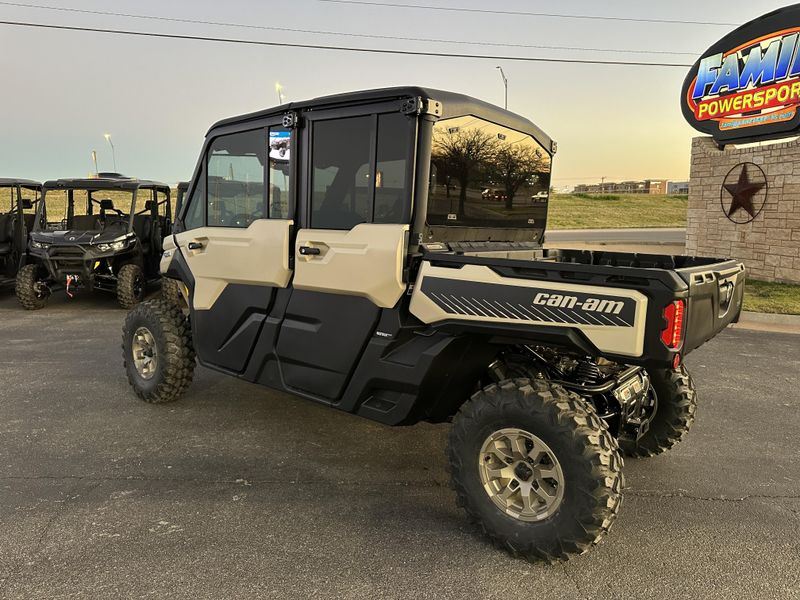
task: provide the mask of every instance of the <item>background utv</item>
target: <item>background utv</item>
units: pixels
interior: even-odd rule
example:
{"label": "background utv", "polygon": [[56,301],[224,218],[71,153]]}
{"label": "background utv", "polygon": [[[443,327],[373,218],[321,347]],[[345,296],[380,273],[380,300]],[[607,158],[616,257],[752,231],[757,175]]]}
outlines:
{"label": "background utv", "polygon": [[320,98],[221,121],[209,132],[172,236],[166,240],[161,272],[179,282],[188,302],[188,317],[174,304],[161,300],[143,303],[128,314],[123,332],[123,356],[129,380],[139,398],[152,403],[174,401],[189,387],[196,357],[207,367],[391,425],[452,421],[448,452],[453,488],[470,518],[498,545],[517,555],[548,560],[586,551],[604,536],[619,512],[624,487],[622,454],[646,457],[669,449],[685,435],[695,415],[696,394],[682,358],[739,317],[744,287],[744,266],[736,261],[694,257],[543,249],[554,142],[540,128],[520,116],[463,95],[419,88],[391,88]]}
{"label": "background utv", "polygon": [[84,288],[115,293],[121,306],[129,308],[143,300],[148,282],[159,279],[158,264],[162,249],[162,239],[171,232],[170,188],[166,184],[127,178],[100,178],[96,179],[63,179],[46,182],[29,243],[29,253],[16,278],[16,294],[22,306],[30,310],[43,308],[54,287],[64,285],[69,296],[76,289]]}
{"label": "background utv", "polygon": [[41,192],[41,183],[32,180],[0,178],[0,288],[14,283],[20,266],[24,263],[28,246],[28,235],[33,227],[37,205]]}

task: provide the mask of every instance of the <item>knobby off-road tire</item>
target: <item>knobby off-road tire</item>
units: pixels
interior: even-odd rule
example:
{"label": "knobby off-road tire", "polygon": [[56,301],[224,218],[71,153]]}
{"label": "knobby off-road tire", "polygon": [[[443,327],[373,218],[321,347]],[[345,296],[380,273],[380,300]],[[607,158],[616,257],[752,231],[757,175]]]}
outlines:
{"label": "knobby off-road tire", "polygon": [[50,292],[46,287],[39,284],[41,280],[40,273],[40,267],[35,264],[28,264],[23,266],[17,273],[15,285],[15,292],[19,302],[26,310],[35,310],[43,308],[46,306]]}
{"label": "knobby off-road tire", "polygon": [[143,301],[146,293],[146,281],[142,269],[138,265],[132,264],[126,264],[121,267],[117,276],[117,296],[118,302],[122,308],[130,309]]}
{"label": "knobby off-road tire", "polygon": [[[601,540],[615,519],[621,505],[624,480],[622,471],[623,461],[616,442],[590,404],[560,387],[542,380],[519,378],[490,385],[473,395],[461,408],[456,416],[449,436],[448,451],[451,484],[456,493],[458,504],[465,509],[469,518],[500,548],[525,559],[552,561],[583,553]],[[492,496],[485,482],[482,461],[494,460],[485,445],[497,432],[523,431],[536,440],[524,448],[539,445],[553,454],[561,481],[561,499],[551,513],[524,519],[498,507],[497,495]],[[550,472],[554,472],[553,461],[548,460]],[[488,485],[501,485],[505,478]]]}
{"label": "knobby off-road tire", "polygon": [[163,277],[161,281],[161,291],[160,295],[162,299],[168,303],[176,306],[180,308],[185,305],[184,299],[180,289],[181,283],[174,279]]}
{"label": "knobby off-road tire", "polygon": [[669,369],[654,369],[648,370],[653,390],[656,396],[656,409],[651,418],[648,431],[637,441],[622,440],[620,445],[625,455],[633,457],[647,457],[660,454],[670,449],[685,437],[694,421],[697,405],[696,390],[692,379],[685,366],[681,365],[677,370]]}
{"label": "knobby off-road tire", "polygon": [[179,308],[158,298],[139,304],[128,314],[124,324],[122,345],[124,366],[130,384],[139,398],[150,403],[165,403],[175,401],[185,392],[192,380],[195,363],[195,354],[193,349],[189,322]]}

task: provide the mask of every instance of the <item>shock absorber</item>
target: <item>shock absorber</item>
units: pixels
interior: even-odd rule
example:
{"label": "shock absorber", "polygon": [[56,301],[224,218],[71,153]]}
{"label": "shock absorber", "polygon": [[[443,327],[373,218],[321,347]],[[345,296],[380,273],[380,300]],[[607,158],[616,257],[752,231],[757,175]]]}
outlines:
{"label": "shock absorber", "polygon": [[574,378],[576,382],[586,385],[593,385],[600,382],[602,375],[598,366],[595,362],[589,359],[584,359],[577,364],[573,373]]}

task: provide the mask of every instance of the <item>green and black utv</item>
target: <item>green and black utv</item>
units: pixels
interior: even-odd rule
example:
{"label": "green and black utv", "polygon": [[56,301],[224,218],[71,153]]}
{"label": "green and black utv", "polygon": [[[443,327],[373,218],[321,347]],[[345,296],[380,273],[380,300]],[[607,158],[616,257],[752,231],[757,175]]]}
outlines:
{"label": "green and black utv", "polygon": [[744,290],[745,266],[732,259],[550,249],[543,248],[555,141],[526,118],[464,95],[413,86],[357,92],[294,103],[221,121],[209,130],[173,234],[165,240],[160,270],[184,289],[188,309],[160,300],[144,302],[128,313],[123,334],[123,359],[129,381],[138,397],[152,404],[176,400],[189,389],[195,363],[389,425],[452,421],[448,452],[453,489],[468,515],[497,545],[525,558],[550,560],[584,552],[602,539],[617,516],[623,497],[623,456],[649,456],[666,451],[685,436],[696,411],[696,393],[683,357],[738,319]]}
{"label": "green and black utv", "polygon": [[20,265],[24,262],[28,246],[28,236],[33,226],[35,217],[36,207],[41,194],[41,183],[26,179],[0,178],[0,287],[5,287],[14,284]]}
{"label": "green and black utv", "polygon": [[78,289],[98,290],[115,293],[121,306],[129,308],[142,301],[148,284],[160,279],[159,266],[163,238],[171,233],[170,188],[166,184],[122,177],[104,177],[92,179],[61,179],[45,182],[28,247],[28,254],[16,277],[16,294],[22,306],[30,310],[43,308],[53,290],[62,286],[70,298]]}

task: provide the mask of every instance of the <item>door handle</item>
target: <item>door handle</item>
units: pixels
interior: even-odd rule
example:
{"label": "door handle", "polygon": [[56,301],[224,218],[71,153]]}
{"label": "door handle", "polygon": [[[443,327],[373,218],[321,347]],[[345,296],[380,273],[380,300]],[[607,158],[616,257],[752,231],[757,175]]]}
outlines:
{"label": "door handle", "polygon": [[313,255],[320,255],[321,253],[320,248],[308,246],[299,246],[299,254],[304,256]]}
{"label": "door handle", "polygon": [[187,248],[190,250],[198,250],[203,248],[203,243],[195,241],[194,241],[187,243]]}

